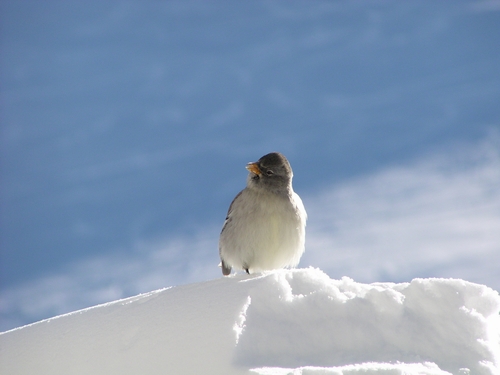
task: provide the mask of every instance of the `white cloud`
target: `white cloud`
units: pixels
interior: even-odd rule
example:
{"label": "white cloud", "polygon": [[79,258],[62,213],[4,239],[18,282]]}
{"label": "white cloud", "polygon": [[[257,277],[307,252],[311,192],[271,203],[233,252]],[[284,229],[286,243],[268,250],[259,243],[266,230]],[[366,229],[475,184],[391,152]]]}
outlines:
{"label": "white cloud", "polygon": [[45,318],[106,302],[169,286],[212,279],[219,276],[217,248],[217,228],[212,230],[202,231],[196,236],[188,238],[159,239],[136,243],[132,251],[118,251],[69,265],[58,274],[46,276],[36,280],[3,290],[0,295],[0,331]]}
{"label": "white cloud", "polygon": [[349,276],[361,281],[369,282],[381,279],[395,281],[408,280],[415,277],[455,277],[486,284],[500,290],[500,281],[497,276],[500,271],[500,145],[498,134],[493,133],[489,139],[478,144],[462,146],[438,155],[431,155],[412,164],[393,167],[334,186],[316,197],[312,197],[305,202],[310,218],[306,253],[301,265],[318,265],[333,277]]}
{"label": "white cloud", "polygon": [[[348,276],[362,282],[389,281],[407,281],[416,277],[452,277],[485,284],[499,290],[500,254],[500,135],[493,132],[485,141],[471,145],[465,145],[420,159],[411,164],[395,166],[332,186],[313,196],[303,197],[309,214],[306,251],[300,266],[312,266],[321,268],[333,278]],[[200,230],[196,236],[152,240],[135,243],[132,250],[115,252],[70,265],[60,273],[2,290],[0,297],[1,329],[6,329],[58,314],[168,286],[219,278],[217,244],[220,227],[215,225]]]}

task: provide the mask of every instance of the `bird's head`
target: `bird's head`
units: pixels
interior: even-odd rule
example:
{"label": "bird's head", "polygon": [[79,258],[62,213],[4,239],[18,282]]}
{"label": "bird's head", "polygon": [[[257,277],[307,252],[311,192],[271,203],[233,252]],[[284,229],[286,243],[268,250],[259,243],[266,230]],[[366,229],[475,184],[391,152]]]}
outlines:
{"label": "bird's head", "polygon": [[282,153],[274,152],[263,156],[256,162],[247,163],[246,169],[250,172],[248,177],[247,184],[249,188],[255,188],[260,190],[264,190],[280,194],[289,193],[292,188],[292,181],[293,173],[290,164],[287,159]]}

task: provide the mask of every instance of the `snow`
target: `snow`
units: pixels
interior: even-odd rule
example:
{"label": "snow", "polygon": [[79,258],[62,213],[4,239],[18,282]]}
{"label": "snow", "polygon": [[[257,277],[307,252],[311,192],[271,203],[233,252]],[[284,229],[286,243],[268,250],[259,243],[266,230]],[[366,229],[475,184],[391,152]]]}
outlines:
{"label": "snow", "polygon": [[441,374],[498,374],[500,370],[500,295],[489,287],[457,279],[415,279],[408,283],[383,283],[363,284],[346,277],[339,280],[332,279],[319,269],[308,268],[273,272],[249,276],[240,274],[236,276],[159,290],[63,315],[9,331],[0,334],[0,374],[219,374]]}

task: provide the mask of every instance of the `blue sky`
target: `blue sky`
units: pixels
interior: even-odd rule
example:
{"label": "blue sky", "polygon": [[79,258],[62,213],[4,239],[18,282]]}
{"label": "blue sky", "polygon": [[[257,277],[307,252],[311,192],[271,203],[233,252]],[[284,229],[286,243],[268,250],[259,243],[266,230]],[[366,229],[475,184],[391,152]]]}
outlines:
{"label": "blue sky", "polygon": [[71,310],[161,287],[219,277],[217,239],[229,202],[245,184],[245,164],[273,150],[287,155],[295,171],[294,188],[302,197],[309,213],[308,244],[301,266],[321,267],[332,277],[350,276],[362,282],[407,281],[415,277],[458,277],[500,288],[495,276],[500,250],[499,156],[500,106],[500,1],[421,2],[376,1],[366,2],[297,1],[207,2],[190,0],[161,2],[123,1],[62,2],[2,1],[1,6],[1,218],[0,309],[7,328]]}

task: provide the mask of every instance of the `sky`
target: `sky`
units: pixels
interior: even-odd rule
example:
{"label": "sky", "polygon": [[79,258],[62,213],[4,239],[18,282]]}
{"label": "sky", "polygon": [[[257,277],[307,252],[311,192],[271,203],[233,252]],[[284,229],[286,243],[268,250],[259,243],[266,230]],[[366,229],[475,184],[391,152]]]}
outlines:
{"label": "sky", "polygon": [[158,2],[126,1],[1,1],[1,111],[0,310],[3,329],[153,289],[220,277],[217,240],[229,203],[246,182],[245,164],[273,150],[286,154],[294,170],[294,190],[302,197],[309,215],[305,253],[300,266],[320,267],[332,277],[350,276],[362,282],[408,281],[415,277],[458,277],[500,289],[497,274],[500,270],[500,105],[500,2],[354,1],[348,3],[325,1],[180,1]]}

